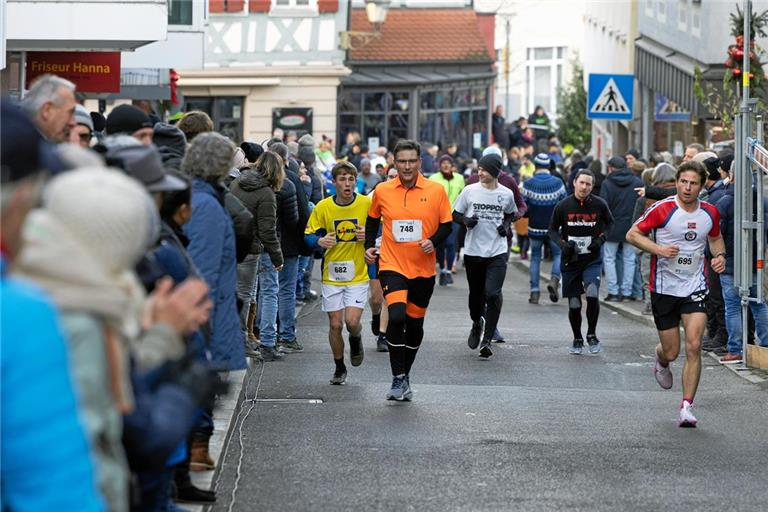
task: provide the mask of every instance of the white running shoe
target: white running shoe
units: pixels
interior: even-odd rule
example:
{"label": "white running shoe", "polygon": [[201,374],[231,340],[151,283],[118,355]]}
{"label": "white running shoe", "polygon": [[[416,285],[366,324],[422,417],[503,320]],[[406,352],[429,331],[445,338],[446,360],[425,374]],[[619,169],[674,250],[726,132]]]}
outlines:
{"label": "white running shoe", "polygon": [[692,412],[692,404],[684,400],[679,410],[678,422],[678,426],[684,428],[696,428],[697,422],[696,418]]}
{"label": "white running shoe", "polygon": [[670,366],[664,367],[659,362],[658,356],[656,356],[654,365],[653,370],[654,375],[659,385],[664,389],[670,389],[673,384],[673,377]]}

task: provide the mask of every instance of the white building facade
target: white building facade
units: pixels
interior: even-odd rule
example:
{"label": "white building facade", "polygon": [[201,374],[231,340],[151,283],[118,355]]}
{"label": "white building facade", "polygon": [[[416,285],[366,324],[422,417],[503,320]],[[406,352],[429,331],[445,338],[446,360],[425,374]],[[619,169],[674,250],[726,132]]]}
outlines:
{"label": "white building facade", "polygon": [[[584,79],[584,88],[588,89],[588,78],[590,74],[615,74],[632,75],[634,71],[634,42],[638,35],[637,10],[638,0],[624,1],[596,1],[586,2],[583,19],[584,27],[583,59]],[[592,120],[592,143],[591,152],[595,157],[604,161],[616,154],[622,154],[635,144],[634,129],[634,121]],[[641,102],[635,93],[634,98],[633,112],[636,118],[640,119],[639,111]]]}
{"label": "white building facade", "polygon": [[521,116],[527,117],[540,104],[554,122],[557,117],[557,89],[571,80],[573,59],[583,59],[584,49],[584,33],[583,16],[586,2],[582,0],[476,0],[475,5],[478,12],[496,14],[495,40],[497,77],[495,92],[495,104],[504,106],[506,120],[511,121]]}

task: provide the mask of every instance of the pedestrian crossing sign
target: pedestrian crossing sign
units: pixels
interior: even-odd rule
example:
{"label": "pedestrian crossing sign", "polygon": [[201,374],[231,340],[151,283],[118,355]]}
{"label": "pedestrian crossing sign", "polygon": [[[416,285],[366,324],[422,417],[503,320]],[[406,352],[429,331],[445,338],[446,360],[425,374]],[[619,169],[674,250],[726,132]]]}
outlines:
{"label": "pedestrian crossing sign", "polygon": [[593,119],[631,120],[633,116],[634,75],[589,74],[588,86],[587,117]]}

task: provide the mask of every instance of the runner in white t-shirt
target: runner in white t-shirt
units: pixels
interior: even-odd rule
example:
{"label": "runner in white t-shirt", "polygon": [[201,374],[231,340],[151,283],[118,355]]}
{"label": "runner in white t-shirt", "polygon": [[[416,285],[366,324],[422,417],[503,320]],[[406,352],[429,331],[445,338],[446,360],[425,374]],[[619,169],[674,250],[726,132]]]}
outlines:
{"label": "runner in white t-shirt", "polygon": [[492,356],[491,339],[496,329],[502,306],[502,289],[506,274],[508,255],[507,235],[514,214],[517,210],[513,192],[504,186],[500,186],[497,179],[502,167],[501,157],[490,153],[479,160],[479,182],[465,187],[455,201],[453,216],[454,222],[467,226],[467,233],[464,245],[464,260],[469,288],[469,310],[473,323],[468,340],[469,348],[474,349],[480,345],[479,356],[485,360]]}
{"label": "runner in white t-shirt", "polygon": [[683,398],[679,412],[678,424],[682,427],[695,427],[697,422],[691,410],[701,374],[701,341],[706,323],[705,302],[708,290],[705,250],[707,242],[713,257],[709,265],[718,274],[725,269],[725,247],[719,228],[719,215],[715,206],[697,199],[708,174],[700,163],[689,161],[679,167],[676,174],[676,195],[656,203],[632,226],[626,237],[629,242],[652,255],[651,260],[650,286],[652,310],[660,341],[656,348],[656,359],[653,370],[657,381],[662,388],[671,389],[673,379],[669,364],[678,357],[680,349],[679,323],[681,319],[685,330],[686,356],[682,374]]}

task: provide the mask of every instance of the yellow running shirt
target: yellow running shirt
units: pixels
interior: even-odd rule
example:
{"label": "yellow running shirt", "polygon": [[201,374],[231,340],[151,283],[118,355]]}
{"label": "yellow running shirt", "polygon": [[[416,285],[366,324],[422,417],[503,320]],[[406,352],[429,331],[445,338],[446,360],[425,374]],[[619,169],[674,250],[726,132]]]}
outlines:
{"label": "yellow running shirt", "polygon": [[345,206],[339,206],[335,201],[335,196],[326,198],[320,201],[312,212],[305,230],[305,234],[315,234],[321,237],[330,232],[336,232],[336,245],[325,251],[322,267],[322,284],[342,286],[369,282],[367,266],[364,257],[365,250],[363,241],[356,241],[356,224],[364,227],[372,200],[366,195],[356,194],[352,203]]}

